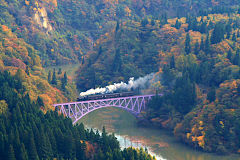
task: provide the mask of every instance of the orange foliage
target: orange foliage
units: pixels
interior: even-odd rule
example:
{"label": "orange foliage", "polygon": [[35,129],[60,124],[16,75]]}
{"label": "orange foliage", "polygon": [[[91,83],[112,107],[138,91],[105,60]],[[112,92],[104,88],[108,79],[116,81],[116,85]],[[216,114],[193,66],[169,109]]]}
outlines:
{"label": "orange foliage", "polygon": [[11,31],[10,30],[7,26],[3,25],[0,27],[2,27],[2,31],[5,32]]}

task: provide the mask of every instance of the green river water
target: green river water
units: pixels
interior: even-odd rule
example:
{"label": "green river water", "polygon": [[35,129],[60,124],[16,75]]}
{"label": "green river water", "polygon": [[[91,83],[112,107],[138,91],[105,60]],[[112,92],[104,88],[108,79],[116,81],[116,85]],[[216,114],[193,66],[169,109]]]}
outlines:
{"label": "green river water", "polygon": [[109,107],[105,108],[99,109],[90,113],[81,119],[79,123],[83,122],[87,127],[89,127],[101,130],[104,125],[108,132],[114,132],[116,136],[120,142],[121,147],[127,147],[131,146],[136,147],[147,147],[150,153],[156,156],[160,160],[164,159],[169,160],[240,160],[240,155],[236,155],[220,156],[217,155],[194,150],[194,149],[187,146],[178,142],[176,138],[169,132],[158,129],[138,127],[136,122],[136,118],[131,114],[124,110],[118,108]]}

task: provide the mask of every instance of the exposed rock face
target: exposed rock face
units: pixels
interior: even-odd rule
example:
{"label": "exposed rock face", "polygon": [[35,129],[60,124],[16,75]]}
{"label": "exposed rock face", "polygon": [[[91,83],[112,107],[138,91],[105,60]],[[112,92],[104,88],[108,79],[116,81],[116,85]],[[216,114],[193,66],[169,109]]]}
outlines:
{"label": "exposed rock face", "polygon": [[36,10],[34,15],[34,19],[39,26],[40,28],[44,28],[47,32],[47,33],[52,30],[52,27],[49,22],[48,19],[47,13],[45,8],[43,6],[42,8],[38,8],[38,10]]}

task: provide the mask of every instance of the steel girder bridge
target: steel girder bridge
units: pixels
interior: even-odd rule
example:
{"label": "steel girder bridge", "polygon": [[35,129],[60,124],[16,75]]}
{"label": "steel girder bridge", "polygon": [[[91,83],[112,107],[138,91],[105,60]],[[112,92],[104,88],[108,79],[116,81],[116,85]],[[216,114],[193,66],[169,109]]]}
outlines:
{"label": "steel girder bridge", "polygon": [[89,113],[95,110],[106,107],[115,107],[124,109],[137,116],[142,110],[146,109],[146,105],[149,101],[154,95],[137,95],[139,96],[122,97],[105,99],[101,99],[84,101],[66,103],[58,104],[54,104],[55,109],[67,117],[71,118],[74,124],[83,117]]}

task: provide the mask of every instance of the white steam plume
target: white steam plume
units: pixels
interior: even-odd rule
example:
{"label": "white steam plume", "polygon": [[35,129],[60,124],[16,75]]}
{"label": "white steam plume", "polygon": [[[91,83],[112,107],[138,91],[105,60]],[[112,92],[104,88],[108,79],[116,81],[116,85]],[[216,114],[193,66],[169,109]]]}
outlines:
{"label": "white steam plume", "polygon": [[80,95],[81,96],[85,96],[89,95],[98,94],[112,93],[117,90],[126,90],[139,88],[142,89],[151,84],[151,81],[154,77],[154,72],[143,77],[137,78],[139,79],[134,80],[134,77],[131,77],[128,82],[128,83],[121,82],[119,83],[115,83],[112,85],[107,86],[103,88],[90,89],[85,92],[81,92]]}

